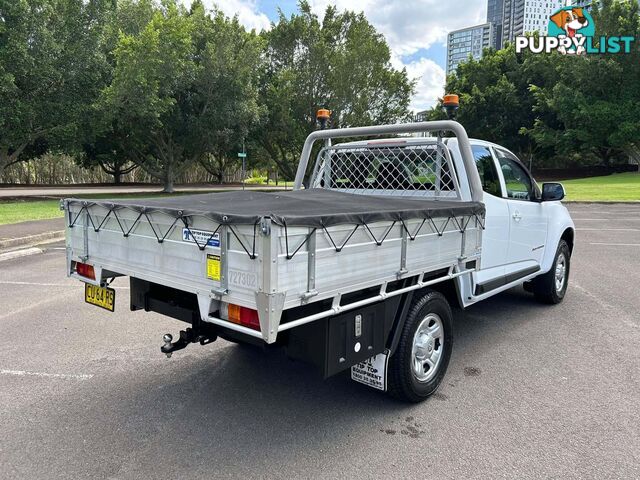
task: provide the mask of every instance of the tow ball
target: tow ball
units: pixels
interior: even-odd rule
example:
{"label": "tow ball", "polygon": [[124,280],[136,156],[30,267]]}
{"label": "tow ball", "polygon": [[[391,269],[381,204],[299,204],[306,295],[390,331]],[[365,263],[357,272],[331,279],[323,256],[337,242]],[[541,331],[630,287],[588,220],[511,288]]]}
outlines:
{"label": "tow ball", "polygon": [[161,348],[161,352],[165,354],[167,358],[171,358],[173,352],[179,350],[186,348],[191,343],[200,343],[200,345],[206,345],[216,340],[217,336],[214,334],[204,334],[198,330],[195,330],[191,328],[186,328],[188,329],[180,331],[179,338],[176,342],[173,342],[173,336],[167,333],[163,335],[163,340],[164,344]]}

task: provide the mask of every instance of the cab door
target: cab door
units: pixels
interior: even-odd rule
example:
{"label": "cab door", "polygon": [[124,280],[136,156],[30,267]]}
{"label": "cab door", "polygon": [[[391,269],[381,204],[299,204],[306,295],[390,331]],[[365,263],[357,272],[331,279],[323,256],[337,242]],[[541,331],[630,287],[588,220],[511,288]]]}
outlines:
{"label": "cab door", "polygon": [[548,224],[543,205],[539,200],[540,194],[537,186],[528,171],[515,155],[504,149],[495,147],[494,151],[497,158],[503,188],[509,211],[509,240],[505,268],[506,284],[533,273],[540,269],[543,254],[547,235]]}
{"label": "cab door", "polygon": [[485,284],[503,278],[505,274],[505,266],[507,262],[509,235],[509,211],[508,202],[504,197],[500,178],[494,157],[489,146],[472,143],[472,151],[483,189],[483,202],[486,208],[485,227],[483,234],[483,245],[480,270],[473,274],[475,284]]}

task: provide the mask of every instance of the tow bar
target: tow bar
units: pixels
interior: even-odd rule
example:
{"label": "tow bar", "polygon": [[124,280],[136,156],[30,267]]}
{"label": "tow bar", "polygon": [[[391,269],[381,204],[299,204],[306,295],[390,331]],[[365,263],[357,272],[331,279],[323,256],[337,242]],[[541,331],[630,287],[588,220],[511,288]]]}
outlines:
{"label": "tow bar", "polygon": [[179,339],[175,342],[173,342],[173,336],[167,333],[163,335],[163,340],[164,344],[161,348],[161,352],[165,354],[167,358],[171,358],[173,352],[186,348],[191,343],[200,343],[200,345],[206,345],[216,340],[218,336],[213,332],[208,332],[203,329],[194,327],[195,328],[188,328],[179,332]]}

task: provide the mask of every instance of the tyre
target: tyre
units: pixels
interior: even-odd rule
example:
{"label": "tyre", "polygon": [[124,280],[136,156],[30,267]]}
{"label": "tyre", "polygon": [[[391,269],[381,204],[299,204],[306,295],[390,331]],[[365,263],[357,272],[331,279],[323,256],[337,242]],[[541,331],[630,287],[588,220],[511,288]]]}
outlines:
{"label": "tyre", "polygon": [[546,273],[534,279],[533,284],[533,291],[536,299],[544,303],[551,304],[558,304],[564,299],[568,285],[570,270],[570,250],[568,245],[565,240],[560,240],[551,269]]}
{"label": "tyre", "polygon": [[410,308],[402,328],[400,339],[396,350],[389,360],[388,379],[388,392],[395,397],[402,400],[412,402],[420,402],[435,393],[445,374],[450,358],[453,344],[451,308],[443,295],[435,291],[430,291],[423,296],[414,301]]}

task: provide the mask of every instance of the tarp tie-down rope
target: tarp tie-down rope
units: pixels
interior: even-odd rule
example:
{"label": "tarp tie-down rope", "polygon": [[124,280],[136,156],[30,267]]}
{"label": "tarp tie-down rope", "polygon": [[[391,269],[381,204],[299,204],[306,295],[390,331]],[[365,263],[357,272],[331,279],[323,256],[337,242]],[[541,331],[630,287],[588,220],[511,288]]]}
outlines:
{"label": "tarp tie-down rope", "polygon": [[[203,251],[220,230],[222,226],[226,226],[248,256],[252,259],[256,259],[256,239],[258,222],[253,223],[252,245],[250,250],[242,240],[233,225],[220,223],[208,237],[205,242],[201,244],[189,225],[188,219],[190,215],[184,215],[181,210],[176,217],[162,211],[157,212],[174,219],[168,229],[163,233],[160,227],[156,227],[146,209],[139,211],[127,206],[117,206],[113,205],[107,209],[107,213],[97,226],[90,212],[90,207],[97,205],[85,203],[67,226],[73,228],[83,212],[86,212],[88,220],[96,233],[101,231],[112,213],[125,239],[129,237],[140,220],[145,217],[158,243],[163,243],[170,234],[178,222],[182,222],[199,250]],[[463,215],[459,220],[456,215],[448,215],[440,230],[431,216],[424,218],[412,234],[404,220],[400,220],[402,227],[412,242],[416,239],[424,225],[429,222],[435,233],[442,237],[451,220],[461,233],[465,232],[472,219],[484,230],[485,225],[483,216],[475,213],[469,215]],[[398,221],[394,220],[380,239],[375,236],[367,223],[356,224],[342,243],[338,245],[324,224],[322,228],[336,252],[341,252],[361,226],[365,228],[377,246],[382,245]],[[303,241],[291,252],[290,250],[288,226],[284,220],[286,259],[291,260],[309,240],[318,229],[314,227],[305,237]],[[129,209],[139,214],[127,230],[118,215],[117,210]]]}

